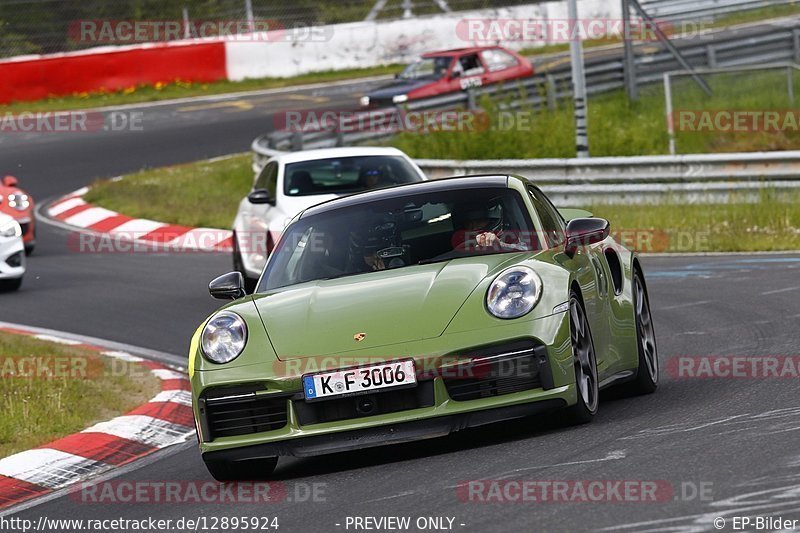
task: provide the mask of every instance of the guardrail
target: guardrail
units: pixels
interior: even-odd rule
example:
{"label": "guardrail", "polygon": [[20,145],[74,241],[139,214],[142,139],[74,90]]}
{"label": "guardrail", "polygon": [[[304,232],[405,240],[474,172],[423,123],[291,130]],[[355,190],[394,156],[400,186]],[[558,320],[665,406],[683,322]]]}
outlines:
{"label": "guardrail", "polygon": [[[675,40],[675,44],[693,68],[717,68],[785,62],[800,63],[800,25],[796,27],[777,27],[741,29],[734,34],[714,32],[707,35]],[[487,86],[436,97],[406,102],[403,106],[369,111],[370,121],[377,115],[384,114],[388,120],[405,112],[457,109],[476,109],[482,98],[488,97],[497,102],[500,108],[554,108],[559,100],[572,98],[571,68],[568,61],[515,83]],[[354,126],[360,119],[357,110],[353,115],[342,118],[341,122],[314,130],[272,132],[260,141],[272,149],[293,150],[351,145],[392,136],[400,130],[387,129],[360,129]],[[586,72],[588,94],[593,95],[623,88],[625,80],[622,55],[616,57],[586,57]],[[665,74],[683,69],[671,52],[663,50],[643,55],[640,49],[636,59],[636,77],[639,85],[660,82]]]}
{"label": "guardrail", "polygon": [[735,13],[778,6],[795,4],[797,0],[640,0],[640,3],[654,19],[663,20],[674,22],[711,20]]}
{"label": "guardrail", "polygon": [[[788,191],[800,191],[800,151],[620,157],[603,157],[584,159],[475,160],[466,161],[421,159],[414,160],[431,179],[462,175],[495,173],[500,174],[517,174],[534,179],[558,206],[585,206],[597,203],[655,203],[666,199],[696,203],[714,203],[734,200],[745,202],[755,200],[767,190],[779,194]],[[254,159],[253,168],[257,172],[269,158],[285,153],[259,144],[258,139],[252,145]]]}

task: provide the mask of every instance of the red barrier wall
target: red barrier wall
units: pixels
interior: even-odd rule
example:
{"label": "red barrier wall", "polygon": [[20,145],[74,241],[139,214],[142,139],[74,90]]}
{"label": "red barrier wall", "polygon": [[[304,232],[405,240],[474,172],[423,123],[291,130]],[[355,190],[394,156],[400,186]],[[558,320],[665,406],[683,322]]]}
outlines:
{"label": "red barrier wall", "polygon": [[116,51],[78,54],[62,54],[21,61],[0,62],[0,103],[35,100],[54,95],[67,95],[78,92],[90,92],[102,89],[117,90],[136,85],[173,81],[178,78],[185,81],[208,82],[226,78],[225,46],[223,42],[197,44],[146,46]]}

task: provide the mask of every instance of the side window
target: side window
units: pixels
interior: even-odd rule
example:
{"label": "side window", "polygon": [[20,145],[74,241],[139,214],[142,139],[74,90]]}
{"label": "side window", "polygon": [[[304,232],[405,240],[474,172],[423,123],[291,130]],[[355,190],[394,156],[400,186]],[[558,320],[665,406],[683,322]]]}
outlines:
{"label": "side window", "polygon": [[490,71],[494,71],[503,70],[517,65],[518,61],[514,56],[504,51],[497,49],[489,49],[481,52],[482,59]]}
{"label": "side window", "polygon": [[277,162],[271,162],[264,167],[255,182],[254,189],[266,189],[270,194],[272,198],[275,198],[277,187],[278,166]]}
{"label": "side window", "polygon": [[468,76],[480,74],[484,72],[484,69],[479,59],[477,54],[469,54],[463,56],[459,58],[459,62],[463,70],[463,75]]}
{"label": "side window", "polygon": [[566,237],[564,220],[547,198],[537,189],[529,186],[528,191],[532,202],[542,224],[548,246],[555,247],[564,243]]}

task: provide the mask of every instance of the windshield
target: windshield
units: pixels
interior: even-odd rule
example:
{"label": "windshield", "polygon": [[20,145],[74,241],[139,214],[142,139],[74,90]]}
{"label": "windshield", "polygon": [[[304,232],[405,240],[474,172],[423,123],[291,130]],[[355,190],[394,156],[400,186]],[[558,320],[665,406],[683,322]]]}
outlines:
{"label": "windshield", "polygon": [[399,76],[402,79],[439,79],[445,76],[452,61],[452,56],[439,56],[435,57],[422,58],[407,66]]}
{"label": "windshield", "polygon": [[401,184],[422,181],[418,172],[405,158],[397,156],[360,156],[356,157],[344,157],[315,160],[287,164],[285,169],[284,194],[288,196],[297,196],[351,193]]}
{"label": "windshield", "polygon": [[269,262],[259,288],[263,291],[305,282],[400,268],[476,255],[540,250],[539,240],[518,192],[505,188],[465,189],[396,197],[303,217],[287,228]]}

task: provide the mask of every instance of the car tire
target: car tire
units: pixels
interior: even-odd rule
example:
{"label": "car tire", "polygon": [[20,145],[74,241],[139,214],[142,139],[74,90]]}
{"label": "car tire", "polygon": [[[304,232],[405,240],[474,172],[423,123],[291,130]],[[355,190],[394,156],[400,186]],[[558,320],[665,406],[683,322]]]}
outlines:
{"label": "car tire", "polygon": [[0,280],[0,292],[10,292],[18,290],[22,286],[23,277],[18,278]]}
{"label": "car tire", "polygon": [[271,457],[239,461],[224,461],[206,460],[205,464],[209,472],[213,478],[220,482],[237,481],[245,481],[265,479],[273,473],[277,465],[278,457]]}
{"label": "car tire", "polygon": [[572,346],[577,400],[576,404],[568,408],[568,416],[571,423],[576,424],[583,424],[591,421],[597,413],[599,406],[599,384],[595,351],[591,333],[583,304],[578,294],[572,291],[570,295],[570,333]]}
{"label": "car tire", "polygon": [[658,357],[655,333],[650,308],[649,299],[641,270],[635,269],[633,279],[633,289],[634,317],[636,326],[638,359],[638,366],[635,379],[624,386],[624,391],[631,395],[649,394],[656,391],[659,378]]}
{"label": "car tire", "polygon": [[258,280],[247,276],[238,243],[238,239],[234,231],[233,238],[233,250],[232,254],[233,260],[233,270],[239,272],[242,274],[244,280],[245,290],[248,294],[252,294],[255,290]]}

